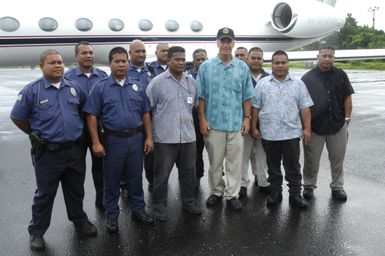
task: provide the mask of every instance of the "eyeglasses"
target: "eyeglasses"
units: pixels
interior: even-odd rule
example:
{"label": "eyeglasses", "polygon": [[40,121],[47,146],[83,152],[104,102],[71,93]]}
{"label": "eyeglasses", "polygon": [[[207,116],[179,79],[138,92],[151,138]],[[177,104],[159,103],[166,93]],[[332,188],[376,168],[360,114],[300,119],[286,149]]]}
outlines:
{"label": "eyeglasses", "polygon": [[280,61],[282,62],[276,61],[278,62],[273,62],[274,65],[285,65],[288,63],[285,61]]}

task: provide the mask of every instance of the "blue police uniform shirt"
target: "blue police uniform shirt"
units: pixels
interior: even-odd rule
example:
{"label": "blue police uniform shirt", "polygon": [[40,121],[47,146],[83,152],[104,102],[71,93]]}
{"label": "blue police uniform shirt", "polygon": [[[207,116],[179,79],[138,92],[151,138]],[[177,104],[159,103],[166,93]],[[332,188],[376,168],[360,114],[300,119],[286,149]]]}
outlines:
{"label": "blue police uniform shirt", "polygon": [[92,71],[89,77],[83,73],[82,72],[79,67],[75,68],[67,71],[64,75],[65,77],[76,81],[82,86],[86,88],[88,95],[91,90],[93,85],[98,81],[106,77],[108,77],[108,74],[104,71],[100,69],[96,68],[92,68]]}
{"label": "blue police uniform shirt", "polygon": [[80,111],[87,98],[86,93],[79,84],[64,77],[61,81],[59,88],[54,87],[50,82],[43,77],[25,86],[23,90],[19,93],[18,98],[12,109],[10,117],[19,120],[28,120],[30,123],[31,130],[42,138],[50,142],[54,142],[58,143],[71,141],[75,141],[81,137],[83,129],[83,122],[80,116]]}
{"label": "blue police uniform shirt", "polygon": [[162,73],[167,70],[167,66],[165,70],[162,66],[163,65],[160,65],[158,61],[154,61],[148,64],[149,65],[154,68],[154,70],[155,76],[156,76]]}
{"label": "blue police uniform shirt", "polygon": [[95,84],[91,92],[83,109],[84,112],[96,116],[101,121],[104,128],[114,131],[120,131],[139,127],[143,124],[142,117],[143,113],[149,112],[150,109],[147,97],[144,90],[139,84],[132,83],[127,77],[122,87],[111,75],[107,78],[103,79]]}
{"label": "blue police uniform shirt", "polygon": [[151,73],[147,67],[147,65],[142,66],[144,67],[139,68],[135,67],[136,66],[130,64],[128,70],[128,76],[130,80],[131,83],[138,83],[139,81],[140,85],[144,88],[144,92],[152,78],[152,74]]}
{"label": "blue police uniform shirt", "polygon": [[187,74],[194,78],[196,80],[198,74],[198,70],[194,68],[190,68],[192,69],[188,70]]}

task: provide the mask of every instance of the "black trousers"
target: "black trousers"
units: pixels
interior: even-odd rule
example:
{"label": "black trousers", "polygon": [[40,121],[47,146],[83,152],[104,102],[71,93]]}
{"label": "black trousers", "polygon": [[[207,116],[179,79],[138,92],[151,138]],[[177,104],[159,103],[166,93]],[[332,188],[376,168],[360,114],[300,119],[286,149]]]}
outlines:
{"label": "black trousers", "polygon": [[282,191],[282,187],[283,177],[281,170],[281,161],[285,171],[285,179],[288,183],[289,189],[290,194],[297,194],[301,192],[302,182],[301,184],[302,178],[300,167],[301,168],[299,160],[300,154],[300,143],[299,145],[300,138],[295,139],[279,141],[271,141],[262,139],[262,144],[267,156],[267,160],[268,172],[269,175],[268,180],[271,186],[272,191]]}

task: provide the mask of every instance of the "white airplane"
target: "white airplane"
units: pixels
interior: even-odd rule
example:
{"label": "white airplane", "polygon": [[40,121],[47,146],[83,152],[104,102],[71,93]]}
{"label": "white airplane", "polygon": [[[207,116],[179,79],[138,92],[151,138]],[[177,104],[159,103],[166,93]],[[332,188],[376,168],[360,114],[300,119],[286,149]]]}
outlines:
{"label": "white airplane", "polygon": [[54,2],[47,0],[32,1],[22,0],[12,0],[3,5],[0,10],[0,67],[35,65],[39,63],[39,56],[45,50],[50,48],[58,50],[62,54],[65,64],[74,63],[74,45],[80,41],[89,41],[93,44],[97,63],[106,64],[109,50],[116,46],[127,47],[132,40],[139,39],[145,42],[147,50],[147,61],[153,60],[156,44],[163,42],[184,47],[189,61],[195,48],[206,48],[209,57],[213,57],[218,51],[215,40],[218,29],[227,26],[234,30],[236,37],[236,47],[241,46],[248,48],[258,46],[268,53],[279,49],[290,50],[303,46],[318,40],[338,30],[344,25],[345,19],[344,15],[332,6],[323,1],[307,0],[275,0],[271,1],[245,0],[238,1],[230,0],[215,1],[199,0],[187,2],[176,0],[168,0],[128,1],[120,0],[108,2],[82,1],[68,0],[64,2]]}

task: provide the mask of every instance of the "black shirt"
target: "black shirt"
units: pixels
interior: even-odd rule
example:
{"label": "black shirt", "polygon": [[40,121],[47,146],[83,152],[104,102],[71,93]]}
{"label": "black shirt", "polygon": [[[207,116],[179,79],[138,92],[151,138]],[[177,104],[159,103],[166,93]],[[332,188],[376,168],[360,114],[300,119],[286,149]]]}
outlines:
{"label": "black shirt", "polygon": [[307,88],[314,103],[313,107],[310,107],[311,113],[311,123],[312,129],[316,134],[325,135],[334,134],[342,128],[345,122],[345,113],[344,104],[345,98],[353,94],[354,91],[346,73],[342,70],[334,67],[329,71],[323,72],[317,67],[311,70],[302,77],[303,82],[305,83]]}

